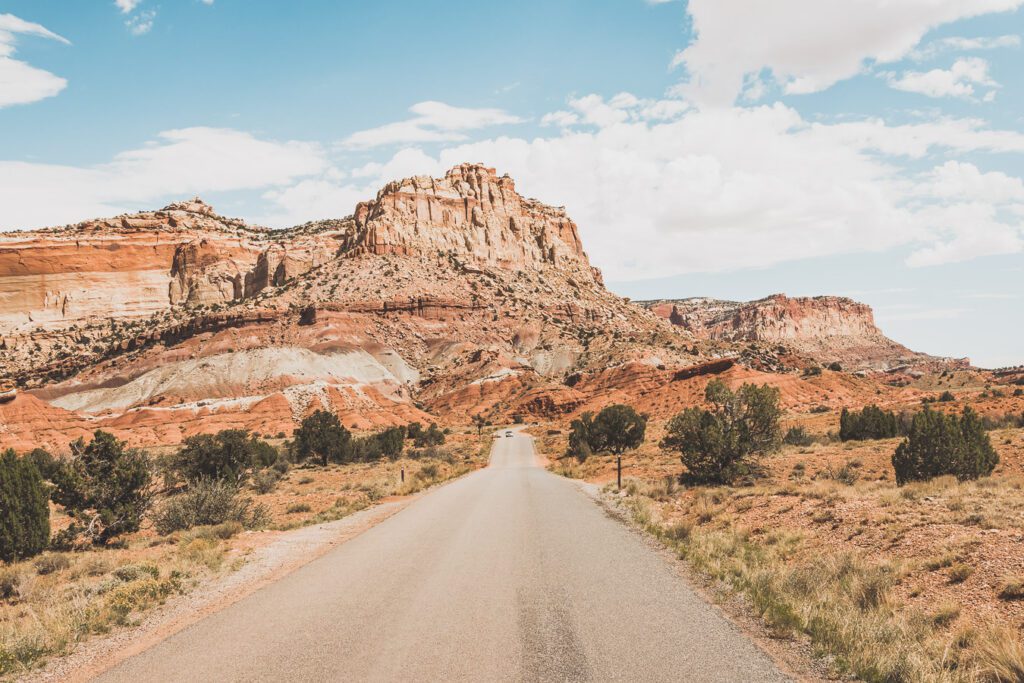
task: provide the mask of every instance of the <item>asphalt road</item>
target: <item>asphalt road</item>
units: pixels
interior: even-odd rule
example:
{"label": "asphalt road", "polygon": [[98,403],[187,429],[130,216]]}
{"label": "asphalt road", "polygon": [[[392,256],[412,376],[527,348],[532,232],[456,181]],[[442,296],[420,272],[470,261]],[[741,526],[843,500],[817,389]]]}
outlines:
{"label": "asphalt road", "polygon": [[182,631],[103,675],[101,681],[318,681],[322,680],[425,681],[778,681],[787,680],[749,640],[687,587],[665,560],[620,523],[612,519],[572,483],[535,466],[532,439],[519,434],[495,440],[490,467],[429,493],[401,512],[277,582]]}

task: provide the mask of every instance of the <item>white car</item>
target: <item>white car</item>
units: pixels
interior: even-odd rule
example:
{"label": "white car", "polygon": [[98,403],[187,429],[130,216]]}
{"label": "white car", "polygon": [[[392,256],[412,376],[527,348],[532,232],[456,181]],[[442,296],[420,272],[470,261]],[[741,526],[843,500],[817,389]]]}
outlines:
{"label": "white car", "polygon": [[506,431],[505,436],[508,437],[512,437],[513,435],[514,434],[510,431]]}

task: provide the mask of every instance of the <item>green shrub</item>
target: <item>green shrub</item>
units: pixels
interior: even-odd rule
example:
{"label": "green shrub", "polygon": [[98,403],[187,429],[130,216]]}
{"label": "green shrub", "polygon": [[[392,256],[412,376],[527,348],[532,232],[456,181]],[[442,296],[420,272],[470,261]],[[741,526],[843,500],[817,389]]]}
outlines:
{"label": "green shrub", "polygon": [[24,457],[35,465],[43,479],[51,482],[55,473],[60,468],[60,461],[45,449],[39,448],[34,449]]}
{"label": "green shrub", "polygon": [[213,435],[206,434],[189,437],[184,443],[184,447],[172,458],[172,468],[188,481],[196,481],[202,479],[223,479],[239,484],[243,482],[253,467],[268,467],[278,460],[277,451],[273,446],[244,430],[223,430]]}
{"label": "green shrub", "polygon": [[801,426],[794,426],[789,429],[783,438],[785,444],[804,447],[812,445],[815,441],[814,437],[810,434]]}
{"label": "green shrub", "polygon": [[286,513],[289,514],[303,513],[307,513],[313,511],[310,505],[306,503],[295,503],[290,505],[286,509]]}
{"label": "green shrub", "polygon": [[870,405],[857,412],[844,408],[840,417],[840,427],[839,436],[842,441],[857,440],[867,440],[893,438],[900,434],[900,423],[898,418],[893,412],[885,411],[874,405]]}
{"label": "green shrub", "polygon": [[58,536],[58,545],[66,545],[81,537],[92,543],[102,544],[119,535],[138,530],[144,515],[150,506],[152,477],[149,457],[138,449],[126,449],[125,444],[109,433],[97,430],[92,441],[86,444],[82,438],[71,444],[72,457],[55,472],[53,500],[62,506],[74,522]]}
{"label": "green shrub", "polygon": [[720,380],[712,380],[706,388],[705,397],[712,407],[708,410],[695,407],[688,408],[671,419],[666,428],[666,435],[660,444],[663,449],[679,451],[689,480],[700,483],[729,483],[739,476],[752,472],[751,457],[779,449],[781,438],[779,420],[781,413],[779,405],[780,391],[776,388],[745,384],[733,393]]}
{"label": "green shrub", "polygon": [[[349,453],[345,460],[352,461],[370,462],[380,460],[383,456],[395,461],[399,458],[403,450],[405,438],[405,429],[401,427],[392,427],[378,433],[352,439],[349,448]],[[420,433],[422,438],[435,438],[435,435],[429,431]],[[444,437],[441,433],[442,442]]]}
{"label": "green shrub", "polygon": [[39,554],[47,545],[50,537],[50,514],[44,482],[33,461],[18,458],[12,449],[0,454],[0,561],[9,562]]}
{"label": "green shrub", "polygon": [[956,396],[947,390],[937,397],[926,397],[922,399],[922,404],[928,405],[927,404],[939,402],[955,402]]}
{"label": "green shrub", "polygon": [[999,459],[977,414],[970,407],[965,408],[961,416],[943,414],[926,408],[914,416],[908,437],[898,447],[892,459],[898,486],[913,481],[922,481],[945,475],[953,475],[962,481],[989,475],[998,463]]}
{"label": "green shrub", "polygon": [[190,485],[187,491],[171,497],[163,505],[153,516],[153,524],[159,534],[164,535],[180,530],[203,526],[217,525],[232,521],[237,522],[248,528],[259,528],[268,522],[268,511],[264,505],[254,505],[251,499],[241,497],[238,489],[232,484],[223,480],[200,480]]}
{"label": "green shrub", "polygon": [[420,448],[439,445],[445,443],[445,434],[440,430],[436,424],[432,423],[427,429],[420,432],[415,438],[414,443],[415,447]]}
{"label": "green shrub", "polygon": [[406,437],[409,439],[414,441],[418,438],[422,431],[422,424],[418,422],[410,422],[406,427]]}
{"label": "green shrub", "polygon": [[347,462],[351,456],[351,434],[340,422],[336,414],[322,410],[318,410],[303,420],[299,429],[295,431],[292,447],[296,460],[301,462],[311,457],[317,458],[325,466],[330,462]]}

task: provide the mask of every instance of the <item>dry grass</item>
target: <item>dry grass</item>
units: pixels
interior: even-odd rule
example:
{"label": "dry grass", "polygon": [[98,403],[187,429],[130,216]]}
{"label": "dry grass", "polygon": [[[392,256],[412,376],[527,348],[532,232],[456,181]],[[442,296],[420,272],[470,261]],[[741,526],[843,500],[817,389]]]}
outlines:
{"label": "dry grass", "polygon": [[[643,526],[680,554],[715,586],[744,598],[778,636],[806,638],[834,674],[872,681],[1024,681],[1021,638],[1024,631],[1024,576],[1020,575],[1024,546],[1024,430],[996,430],[991,437],[1003,460],[992,477],[962,484],[951,476],[896,488],[889,460],[898,440],[851,443],[817,443],[807,447],[789,447],[763,461],[763,476],[743,486],[679,488],[671,477],[682,472],[677,457],[660,452],[653,443],[660,425],[653,425],[654,438],[624,459],[626,498],[613,497]],[[580,463],[561,460],[552,466],[614,489],[614,459],[597,456]],[[555,436],[547,444],[554,454],[561,445]]]}
{"label": "dry grass", "polygon": [[[183,592],[241,566],[247,551],[287,529],[339,519],[389,497],[408,495],[486,464],[490,446],[490,437],[454,434],[447,445],[429,452],[425,458],[291,469],[273,488],[261,487],[255,479],[243,494],[268,507],[273,531],[244,533],[237,521],[176,532],[168,536],[160,536],[147,524],[142,531],[125,538],[123,547],[71,553],[44,553],[33,560],[0,567],[0,679],[21,674],[51,657],[67,653],[83,640],[135,622],[143,612],[157,607],[175,593]],[[55,528],[67,521],[55,510]]]}

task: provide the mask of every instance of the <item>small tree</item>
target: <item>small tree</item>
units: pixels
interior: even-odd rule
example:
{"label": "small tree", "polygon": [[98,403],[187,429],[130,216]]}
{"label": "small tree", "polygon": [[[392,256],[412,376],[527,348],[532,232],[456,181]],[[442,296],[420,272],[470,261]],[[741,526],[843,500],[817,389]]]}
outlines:
{"label": "small tree", "polygon": [[173,457],[172,467],[190,482],[202,479],[223,480],[240,485],[249,474],[249,470],[255,466],[268,466],[276,460],[276,450],[264,441],[244,430],[223,430],[213,435],[196,435],[185,440],[183,448]]}
{"label": "small tree", "polygon": [[294,434],[293,447],[297,460],[302,461],[310,457],[317,457],[325,467],[330,461],[343,462],[349,459],[351,434],[340,422],[336,414],[322,410],[318,410],[303,420],[300,427]]}
{"label": "small tree", "polygon": [[591,433],[593,429],[593,414],[589,412],[585,412],[578,418],[572,421],[570,426],[571,430],[568,441],[567,455],[575,457],[582,463],[592,454],[591,441]]}
{"label": "small tree", "polygon": [[0,539],[0,560],[10,562],[38,554],[47,546],[50,535],[50,512],[43,478],[31,460],[18,458],[13,450],[8,450],[0,454]]}
{"label": "small tree", "polygon": [[738,476],[749,471],[749,458],[777,450],[781,440],[779,421],[781,415],[779,389],[745,383],[737,392],[730,391],[720,380],[712,380],[706,387],[705,398],[712,405],[710,410],[692,407],[678,414],[668,423],[666,436],[661,441],[661,448],[678,451],[691,479],[696,482],[709,483],[730,483]]}
{"label": "small tree", "polygon": [[398,459],[401,455],[404,445],[406,431],[404,427],[391,427],[378,434],[377,438],[380,443],[380,448],[382,455],[392,460]]}
{"label": "small tree", "polygon": [[476,426],[478,433],[478,437],[482,432],[482,428],[486,425],[487,421],[481,412],[472,416],[472,422]]}
{"label": "small tree", "polygon": [[445,442],[445,435],[434,422],[427,429],[419,433],[414,442],[416,447],[421,448],[431,446],[440,445]]}
{"label": "small tree", "polygon": [[411,440],[415,441],[421,435],[422,431],[422,424],[419,422],[410,422],[406,427],[406,437]]}
{"label": "small tree", "polygon": [[596,452],[607,451],[617,454],[637,448],[643,441],[646,428],[647,416],[637,413],[630,405],[616,404],[603,408],[594,419],[590,432],[590,447]]}
{"label": "small tree", "polygon": [[966,407],[960,417],[936,412],[927,407],[914,416],[907,439],[899,445],[892,458],[898,486],[913,481],[921,481],[944,475],[953,475],[962,481],[974,479],[991,474],[1000,458],[992,446],[982,421],[972,409]]}
{"label": "small tree", "polygon": [[94,439],[86,445],[82,438],[71,444],[72,457],[54,475],[56,488],[53,497],[54,501],[63,506],[74,522],[58,536],[62,542],[70,542],[81,535],[94,544],[102,544],[121,534],[138,530],[144,514],[150,506],[152,476],[148,455],[137,449],[129,449],[111,434],[99,430],[94,433]]}
{"label": "small tree", "polygon": [[895,413],[883,410],[874,405],[870,405],[857,412],[844,408],[840,417],[840,439],[844,441],[853,440],[866,440],[892,438],[898,436],[900,432],[900,421]]}

